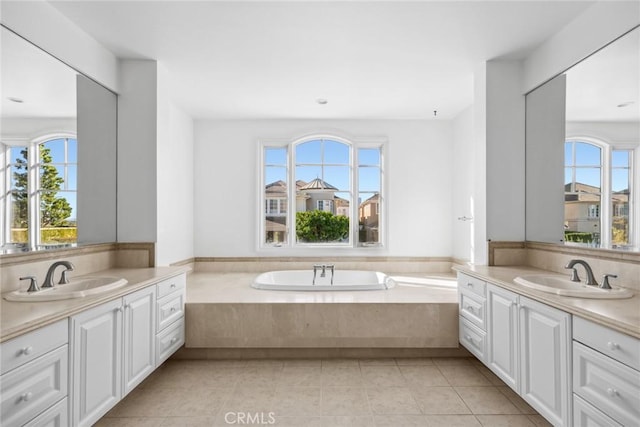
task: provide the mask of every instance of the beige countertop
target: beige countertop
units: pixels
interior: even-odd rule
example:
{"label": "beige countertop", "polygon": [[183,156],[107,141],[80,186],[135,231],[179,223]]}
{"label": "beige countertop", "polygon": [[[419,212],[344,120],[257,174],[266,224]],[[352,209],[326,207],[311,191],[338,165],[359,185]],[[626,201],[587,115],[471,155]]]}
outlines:
{"label": "beige countertop", "polygon": [[453,269],[523,295],[583,318],[611,328],[640,339],[640,297],[639,292],[634,291],[634,296],[626,299],[592,299],[561,296],[531,289],[513,282],[516,277],[526,274],[543,274],[556,275],[561,278],[569,276],[525,266],[496,267],[482,266],[466,266],[456,265]]}
{"label": "beige countertop", "polygon": [[[133,292],[151,284],[187,271],[186,267],[157,267],[155,268],[116,269],[111,269],[93,273],[89,276],[115,276],[125,278],[129,283],[122,287],[100,295],[80,298],[45,302],[14,302],[6,301],[3,297],[0,301],[0,343],[30,331],[47,325],[103,303]],[[73,280],[73,276],[69,277]]]}

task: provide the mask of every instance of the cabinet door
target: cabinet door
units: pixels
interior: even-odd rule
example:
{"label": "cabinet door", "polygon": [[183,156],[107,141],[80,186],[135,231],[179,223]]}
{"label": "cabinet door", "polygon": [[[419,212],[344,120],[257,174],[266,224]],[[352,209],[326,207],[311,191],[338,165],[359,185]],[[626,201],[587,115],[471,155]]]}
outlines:
{"label": "cabinet door", "polygon": [[123,397],[127,394],[148,376],[155,368],[155,321],[156,289],[154,285],[123,297],[124,309],[124,344],[123,353],[124,357],[123,364]]}
{"label": "cabinet door", "polygon": [[502,288],[489,284],[487,288],[488,321],[487,330],[488,349],[487,354],[487,361],[490,369],[514,390],[518,392],[518,332],[518,295]]}
{"label": "cabinet door", "polygon": [[571,392],[570,379],[571,347],[570,343],[571,333],[571,318],[569,314],[546,305],[520,296],[520,378],[521,396],[542,415],[555,426],[571,426]]}
{"label": "cabinet door", "polygon": [[74,426],[89,426],[94,423],[121,399],[122,357],[121,349],[122,337],[122,300],[118,299],[104,304],[76,315],[71,319],[72,331],[71,337],[73,358],[72,363],[72,416]]}

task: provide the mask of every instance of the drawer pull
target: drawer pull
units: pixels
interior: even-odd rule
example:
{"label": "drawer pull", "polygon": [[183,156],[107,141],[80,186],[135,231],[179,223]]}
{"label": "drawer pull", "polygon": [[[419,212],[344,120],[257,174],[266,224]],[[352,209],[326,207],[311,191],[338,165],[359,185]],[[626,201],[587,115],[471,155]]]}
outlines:
{"label": "drawer pull", "polygon": [[173,282],[170,286],[170,288],[176,288],[176,284],[174,283]]}
{"label": "drawer pull", "polygon": [[466,285],[468,287],[473,287],[473,284],[469,282],[467,282]]}
{"label": "drawer pull", "polygon": [[171,340],[171,344],[175,344],[173,343],[177,342],[178,338],[177,337],[173,337]]}
{"label": "drawer pull", "polygon": [[610,341],[607,343],[607,347],[611,350],[613,351],[619,349],[619,344],[618,344],[614,342]]}
{"label": "drawer pull", "polygon": [[176,308],[175,307],[171,307],[170,310],[170,312],[175,312],[176,310]]}
{"label": "drawer pull", "polygon": [[25,392],[27,393],[23,393],[20,397],[21,400],[25,402],[29,401],[33,396],[33,393],[31,392]]}
{"label": "drawer pull", "polygon": [[613,388],[607,388],[607,394],[611,397],[615,397],[619,396],[619,394],[617,390]]}
{"label": "drawer pull", "polygon": [[31,346],[27,346],[29,347],[22,348],[20,353],[25,356],[30,355],[33,351],[33,347]]}
{"label": "drawer pull", "polygon": [[475,308],[471,306],[467,306],[466,309],[468,311],[472,313],[475,313],[476,312]]}

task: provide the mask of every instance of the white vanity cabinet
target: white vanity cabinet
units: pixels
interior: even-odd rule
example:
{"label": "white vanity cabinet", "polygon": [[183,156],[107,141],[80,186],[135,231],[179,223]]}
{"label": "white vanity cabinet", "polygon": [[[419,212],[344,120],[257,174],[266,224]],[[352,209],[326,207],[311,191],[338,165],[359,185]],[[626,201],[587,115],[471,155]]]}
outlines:
{"label": "white vanity cabinet", "polygon": [[186,278],[184,274],[163,281],[157,284],[157,308],[156,361],[156,365],[160,365],[172,354],[184,344],[185,337],[184,318],[184,312],[186,293]]}
{"label": "white vanity cabinet", "polygon": [[[460,307],[460,342],[465,347],[549,421],[556,426],[571,426],[571,389],[570,385],[571,347],[571,315],[498,286],[458,272],[458,280]],[[473,320],[477,310],[471,300],[478,304],[482,311],[482,323]],[[483,329],[477,325],[485,325]],[[480,338],[474,337],[473,332]]]}
{"label": "white vanity cabinet", "polygon": [[150,286],[124,297],[123,302],[124,309],[123,332],[123,397],[125,396],[146,378],[156,368],[155,353],[156,312],[155,308],[156,298],[156,286]]}
{"label": "white vanity cabinet", "polygon": [[574,419],[582,425],[623,426],[633,426],[640,425],[640,340],[576,316],[573,325],[573,377]]}
{"label": "white vanity cabinet", "polygon": [[59,420],[61,427],[66,425],[68,410],[67,400],[68,388],[68,320],[65,319],[5,342],[0,346],[1,368],[0,386],[1,404],[0,426],[6,427],[28,425],[44,425],[39,420],[45,422],[52,418]]}

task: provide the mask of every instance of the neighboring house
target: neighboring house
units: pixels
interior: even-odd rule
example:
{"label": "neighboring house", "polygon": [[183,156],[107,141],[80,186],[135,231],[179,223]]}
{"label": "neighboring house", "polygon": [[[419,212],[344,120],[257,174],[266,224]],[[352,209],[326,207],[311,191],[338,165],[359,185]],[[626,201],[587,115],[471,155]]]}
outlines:
{"label": "neighboring house", "polygon": [[360,234],[359,238],[361,242],[378,242],[379,222],[379,194],[375,194],[360,204],[359,209]]}
{"label": "neighboring house", "polygon": [[[570,231],[596,233],[600,233],[600,219],[601,189],[597,187],[577,182],[574,185],[574,191],[571,191],[571,184],[565,184],[565,228]],[[629,190],[624,190],[619,192],[614,192],[612,196],[613,209],[612,214],[614,223],[621,220],[628,225],[629,199]]]}

